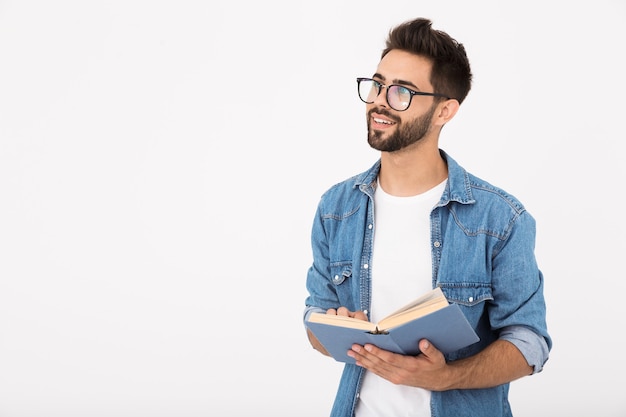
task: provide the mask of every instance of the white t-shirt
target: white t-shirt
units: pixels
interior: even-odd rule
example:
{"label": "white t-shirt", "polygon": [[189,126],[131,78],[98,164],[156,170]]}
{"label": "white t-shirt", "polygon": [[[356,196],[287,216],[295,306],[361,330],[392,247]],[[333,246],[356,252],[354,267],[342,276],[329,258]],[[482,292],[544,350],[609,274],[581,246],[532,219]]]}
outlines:
{"label": "white t-shirt", "polygon": [[[430,242],[430,214],[441,197],[447,181],[443,182],[422,194],[408,197],[398,197],[387,194],[379,184],[374,195],[374,209],[375,225],[373,249],[371,264],[372,284],[372,296],[369,321],[376,322],[411,301],[416,297],[432,289],[432,264]],[[424,389],[394,384],[367,371],[364,376],[356,411],[356,417],[381,417],[385,416],[402,417],[430,417],[430,391]]]}

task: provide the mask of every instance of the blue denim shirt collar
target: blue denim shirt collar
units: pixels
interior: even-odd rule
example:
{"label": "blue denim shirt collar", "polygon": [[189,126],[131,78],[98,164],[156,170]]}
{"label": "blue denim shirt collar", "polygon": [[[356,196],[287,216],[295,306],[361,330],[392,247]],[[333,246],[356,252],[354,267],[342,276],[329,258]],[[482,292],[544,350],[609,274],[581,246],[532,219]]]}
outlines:
{"label": "blue denim shirt collar", "polygon": [[[470,179],[467,171],[463,168],[451,157],[444,151],[440,149],[440,154],[447,164],[448,170],[448,181],[438,206],[445,206],[451,201],[455,201],[462,204],[471,204],[475,202],[470,185]],[[354,177],[354,187],[359,188],[368,195],[372,196],[375,190],[377,177],[380,170],[381,162],[379,158],[372,167],[366,171]]]}

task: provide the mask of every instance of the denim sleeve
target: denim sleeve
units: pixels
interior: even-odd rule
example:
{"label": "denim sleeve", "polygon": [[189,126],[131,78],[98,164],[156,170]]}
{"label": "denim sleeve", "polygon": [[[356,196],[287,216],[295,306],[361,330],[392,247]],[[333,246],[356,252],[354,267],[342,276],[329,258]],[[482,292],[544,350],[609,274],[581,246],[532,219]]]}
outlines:
{"label": "denim sleeve", "polygon": [[549,357],[549,349],[545,338],[541,336],[529,329],[523,326],[509,326],[502,329],[500,333],[499,339],[506,340],[514,344],[520,351],[525,358],[528,364],[533,367],[533,374],[540,373]]}
{"label": "denim sleeve", "polygon": [[304,311],[303,318],[303,320],[306,324],[307,319],[308,319],[311,313],[316,312],[322,313],[326,313],[326,309],[325,311],[323,308],[312,306],[307,306]]}

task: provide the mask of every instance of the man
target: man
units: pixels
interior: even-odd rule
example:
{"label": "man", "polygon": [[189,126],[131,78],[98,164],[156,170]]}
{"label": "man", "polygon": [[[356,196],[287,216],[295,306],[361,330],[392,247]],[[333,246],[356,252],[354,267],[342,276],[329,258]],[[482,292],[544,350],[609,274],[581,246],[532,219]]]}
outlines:
{"label": "man", "polygon": [[[447,34],[433,29],[431,20],[417,19],[398,25],[389,34],[379,65],[371,78],[357,78],[359,96],[366,104],[368,143],[380,152],[380,158],[369,170],[331,187],[320,199],[312,230],[313,263],[308,272],[305,321],[311,312],[345,315],[375,322],[435,286],[441,287],[449,302],[459,305],[481,341],[445,356],[427,340],[419,341],[420,354],[414,357],[395,354],[372,345],[354,345],[348,354],[356,360],[356,366],[346,363],[332,411],[332,417],[409,416],[456,417],[512,416],[508,398],[509,382],[541,371],[553,344],[547,331],[543,279],[534,255],[535,221],[516,198],[465,171],[438,146],[442,127],[453,118],[470,90],[472,75],[464,47]],[[309,330],[308,337],[314,349],[329,355]]]}

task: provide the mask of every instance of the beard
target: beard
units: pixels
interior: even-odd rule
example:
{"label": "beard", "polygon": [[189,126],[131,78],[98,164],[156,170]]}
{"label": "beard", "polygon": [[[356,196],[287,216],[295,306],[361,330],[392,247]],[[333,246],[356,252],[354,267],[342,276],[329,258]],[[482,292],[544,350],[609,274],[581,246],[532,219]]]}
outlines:
{"label": "beard", "polygon": [[[412,121],[403,123],[399,118],[391,114],[385,109],[373,109],[367,114],[368,142],[371,147],[379,151],[392,152],[400,150],[421,140],[428,133],[436,107],[434,103],[427,113],[419,117]],[[378,131],[371,129],[371,113],[374,112],[386,116],[395,122],[397,127],[394,133],[389,136],[385,139],[383,136],[385,132]]]}

